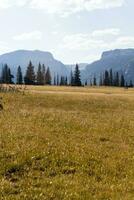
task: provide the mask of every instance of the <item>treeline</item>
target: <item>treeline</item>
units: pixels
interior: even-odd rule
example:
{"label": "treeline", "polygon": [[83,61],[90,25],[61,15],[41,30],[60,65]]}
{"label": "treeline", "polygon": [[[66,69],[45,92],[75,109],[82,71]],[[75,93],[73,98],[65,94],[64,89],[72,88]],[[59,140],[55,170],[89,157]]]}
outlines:
{"label": "treeline", "polygon": [[[128,84],[127,80],[126,82],[124,75],[119,73],[120,72],[113,72],[111,68],[108,72],[108,70],[104,70],[106,71],[100,75],[100,79],[98,83],[98,80],[95,75],[91,80],[90,78],[90,86],[107,86],[122,87],[133,87],[133,83],[131,79]],[[88,85],[87,81],[86,80],[85,85]]]}
{"label": "treeline", "polygon": [[[82,85],[80,76],[80,72],[78,64],[77,63],[74,72],[71,71],[70,77],[64,76],[54,75],[54,77],[52,77],[49,66],[46,68],[44,64],[42,66],[39,62],[38,68],[36,73],[35,70],[35,69],[31,61],[30,61],[28,65],[24,77],[22,71],[21,66],[18,66],[17,70],[16,77],[13,76],[11,72],[10,68],[6,63],[2,68],[1,76],[0,78],[0,82],[3,84],[13,84],[15,83],[21,85],[23,84],[28,85],[46,85],[69,86],[67,85],[74,86],[80,86]],[[16,78],[16,80],[14,83],[13,79]]]}
{"label": "treeline", "polygon": [[[133,87],[133,83],[131,79],[128,83],[125,79],[124,74],[122,74],[118,72],[113,72],[112,69],[108,70],[107,71],[106,69],[104,73],[101,73],[100,78],[99,78],[95,76],[83,84],[81,80],[81,77],[79,67],[77,63],[74,70],[75,71],[71,71],[70,76],[59,76],[59,74],[53,75],[53,77],[48,66],[47,68],[43,63],[42,65],[39,63],[36,73],[34,67],[31,61],[30,61],[28,65],[26,70],[25,75],[23,75],[22,70],[20,66],[18,66],[16,76],[15,78],[12,73],[11,72],[10,68],[6,63],[2,68],[0,79],[0,83],[5,84],[15,84],[35,85],[47,85],[66,86],[81,86],[85,85],[96,86],[106,86],[125,87]],[[15,79],[15,83],[13,80]]]}

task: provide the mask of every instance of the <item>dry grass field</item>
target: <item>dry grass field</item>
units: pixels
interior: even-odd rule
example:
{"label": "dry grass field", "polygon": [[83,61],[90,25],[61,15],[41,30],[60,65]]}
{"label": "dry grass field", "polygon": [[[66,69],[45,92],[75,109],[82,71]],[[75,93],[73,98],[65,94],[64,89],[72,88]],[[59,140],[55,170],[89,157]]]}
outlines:
{"label": "dry grass field", "polygon": [[25,94],[21,93],[0,93],[4,110],[0,111],[0,200],[134,200],[134,89],[106,88],[93,88],[49,87],[27,87]]}

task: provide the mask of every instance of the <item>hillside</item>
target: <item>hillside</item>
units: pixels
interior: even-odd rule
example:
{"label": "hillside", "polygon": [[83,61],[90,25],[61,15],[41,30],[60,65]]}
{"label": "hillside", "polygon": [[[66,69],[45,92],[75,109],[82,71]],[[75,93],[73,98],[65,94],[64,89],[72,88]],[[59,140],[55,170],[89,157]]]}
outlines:
{"label": "hillside", "polygon": [[69,73],[67,67],[61,62],[55,59],[51,53],[50,52],[46,52],[37,50],[33,51],[23,50],[20,50],[5,54],[4,54],[0,56],[0,66],[2,66],[2,64],[6,63],[10,66],[13,73],[14,74],[16,74],[16,70],[19,65],[23,68],[22,69],[23,73],[24,73],[28,64],[30,60],[32,61],[33,65],[37,67],[39,63],[44,64],[48,67],[49,66],[52,73],[52,74],[56,73],[55,74],[59,73],[57,74],[62,75],[66,75]]}
{"label": "hillside", "polygon": [[116,49],[116,50],[104,52],[102,55],[100,60],[96,61],[91,64],[87,65],[87,67],[82,72],[82,79],[84,80],[88,79],[89,81],[91,76],[92,78],[95,74],[98,78],[100,74],[100,73],[105,72],[103,71],[112,68],[114,72],[115,71],[118,71],[125,74],[125,76],[126,80],[130,80],[131,78],[134,82],[134,67],[133,62],[131,62],[134,58],[134,49]]}

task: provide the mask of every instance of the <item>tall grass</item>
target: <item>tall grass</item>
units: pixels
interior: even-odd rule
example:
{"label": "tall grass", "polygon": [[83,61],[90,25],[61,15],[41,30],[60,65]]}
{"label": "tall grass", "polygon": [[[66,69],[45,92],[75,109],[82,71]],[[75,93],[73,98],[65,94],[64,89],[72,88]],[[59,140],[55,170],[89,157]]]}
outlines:
{"label": "tall grass", "polygon": [[106,88],[66,88],[62,87],[58,89],[55,87],[29,87],[27,92],[23,95],[22,93],[1,93],[4,104],[4,110],[0,112],[0,199],[7,200],[43,200],[47,199],[62,200],[112,200],[121,199],[125,200],[134,199],[134,105],[134,90],[126,91],[122,89]]}

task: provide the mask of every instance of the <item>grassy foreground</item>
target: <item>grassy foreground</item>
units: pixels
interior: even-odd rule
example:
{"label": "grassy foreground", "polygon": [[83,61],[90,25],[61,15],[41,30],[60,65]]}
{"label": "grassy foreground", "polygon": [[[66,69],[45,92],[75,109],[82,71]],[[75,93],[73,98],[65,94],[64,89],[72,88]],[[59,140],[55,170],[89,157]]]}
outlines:
{"label": "grassy foreground", "polygon": [[76,88],[54,87],[29,87],[25,94],[17,93],[0,94],[3,98],[4,111],[0,111],[0,200],[94,200],[134,200],[134,89],[129,90],[110,88]]}

